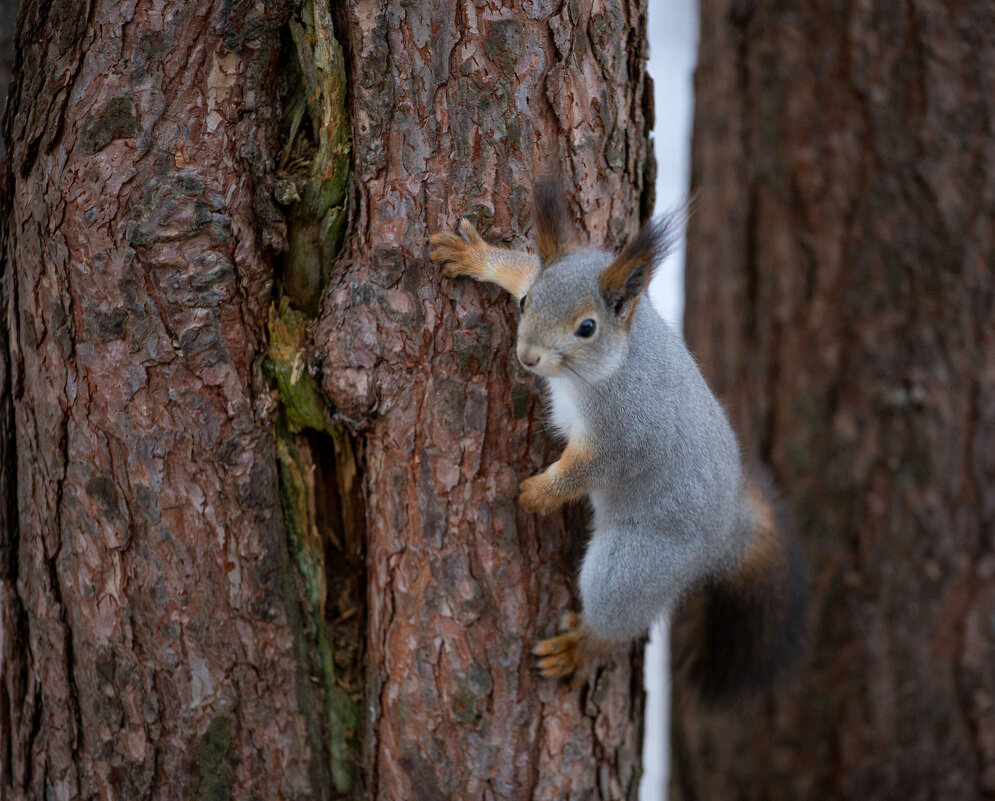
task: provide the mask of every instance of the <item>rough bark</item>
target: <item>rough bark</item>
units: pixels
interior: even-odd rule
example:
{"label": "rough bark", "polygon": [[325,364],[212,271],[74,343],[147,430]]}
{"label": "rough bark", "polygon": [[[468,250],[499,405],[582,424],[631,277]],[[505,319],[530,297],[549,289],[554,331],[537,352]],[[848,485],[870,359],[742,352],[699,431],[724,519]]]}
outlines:
{"label": "rough bark", "polygon": [[444,2],[389,4],[366,0],[348,5],[346,20],[354,140],[355,202],[351,260],[332,280],[316,335],[324,387],[342,416],[362,428],[368,531],[369,593],[367,730],[373,798],[475,799],[636,798],[642,710],[640,661],[623,654],[580,693],[538,679],[531,669],[530,644],[554,630],[561,612],[576,605],[565,543],[572,530],[575,560],[583,523],[529,517],[516,504],[518,481],[537,470],[552,453],[535,388],[511,355],[517,308],[498,289],[444,279],[427,261],[427,237],[468,213],[490,239],[523,246],[531,230],[531,183],[540,170],[564,171],[578,230],[610,245],[634,231],[651,198],[644,65],[645,6],[640,2],[527,3],[517,10]]}
{"label": "rough bark", "polygon": [[989,2],[850,3],[703,2],[692,173],[701,198],[688,238],[686,334],[708,377],[726,403],[748,449],[773,464],[808,556],[811,599],[809,656],[796,677],[753,705],[715,712],[699,709],[681,692],[674,718],[677,799],[971,799],[995,797],[995,635],[991,625],[995,583],[995,210],[995,7]]}
{"label": "rough bark", "polygon": [[269,196],[277,141],[278,58],[290,8],[285,4],[143,3],[34,3],[23,7],[5,137],[4,306],[10,373],[0,384],[16,425],[15,449],[6,441],[2,474],[17,521],[5,520],[2,580],[3,637],[0,751],[2,795],[12,799],[235,797],[295,798],[328,797],[330,785],[321,685],[312,680],[310,638],[279,502],[274,413],[260,369],[273,281],[272,254],[286,234]]}
{"label": "rough bark", "polygon": [[425,260],[427,235],[469,212],[489,237],[523,246],[530,231],[531,182],[542,168],[564,171],[578,230],[612,246],[634,230],[652,203],[644,2],[527,3],[518,11],[440,3],[180,3],[52,4],[25,3],[4,138],[0,360],[0,794],[11,799],[62,798],[636,798],[643,696],[638,649],[605,664],[581,693],[535,677],[527,650],[573,605],[572,574],[585,528],[581,510],[540,522],[517,509],[517,484],[552,455],[535,389],[510,354],[517,309],[495,289],[444,280]]}

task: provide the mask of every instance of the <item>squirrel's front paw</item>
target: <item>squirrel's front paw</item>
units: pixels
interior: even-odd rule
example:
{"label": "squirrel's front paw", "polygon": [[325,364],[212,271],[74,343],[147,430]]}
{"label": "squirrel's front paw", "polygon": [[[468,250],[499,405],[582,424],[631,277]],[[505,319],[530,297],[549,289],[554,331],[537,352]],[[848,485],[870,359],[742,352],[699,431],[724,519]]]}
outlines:
{"label": "squirrel's front paw", "polygon": [[552,481],[546,471],[522,481],[520,485],[519,502],[527,512],[547,515],[554,511],[561,505],[562,501],[555,491]]}
{"label": "squirrel's front paw", "polygon": [[576,688],[586,680],[591,654],[586,639],[582,618],[577,613],[569,612],[562,617],[560,625],[561,634],[539,642],[533,647],[533,654],[539,657],[537,667],[543,678],[570,678],[572,687]]}
{"label": "squirrel's front paw", "polygon": [[442,265],[444,274],[450,277],[465,275],[479,278],[483,275],[490,249],[470,221],[464,218],[460,221],[457,234],[446,232],[433,234],[429,240],[431,246],[430,259]]}

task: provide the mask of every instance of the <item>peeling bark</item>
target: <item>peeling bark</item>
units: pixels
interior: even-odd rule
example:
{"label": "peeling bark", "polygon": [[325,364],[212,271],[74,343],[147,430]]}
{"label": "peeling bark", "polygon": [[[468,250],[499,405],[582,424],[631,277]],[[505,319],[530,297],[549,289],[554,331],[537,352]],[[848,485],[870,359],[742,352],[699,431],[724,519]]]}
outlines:
{"label": "peeling bark", "polygon": [[995,98],[995,7],[990,3],[797,3],[705,1],[703,5],[692,172],[701,199],[689,235],[687,274],[687,337],[748,447],[773,464],[809,556],[811,592],[811,655],[797,677],[754,705],[712,714],[698,709],[680,692],[675,717],[676,797],[684,799],[971,799],[995,797],[995,640],[990,623],[995,593],[995,279],[991,263],[995,247]]}

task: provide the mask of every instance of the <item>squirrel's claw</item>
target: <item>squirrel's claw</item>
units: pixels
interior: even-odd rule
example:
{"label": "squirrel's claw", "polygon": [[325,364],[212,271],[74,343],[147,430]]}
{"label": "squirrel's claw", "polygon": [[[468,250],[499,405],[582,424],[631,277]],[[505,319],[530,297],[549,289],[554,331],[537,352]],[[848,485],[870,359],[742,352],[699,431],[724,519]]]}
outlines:
{"label": "squirrel's claw", "polygon": [[453,233],[446,232],[433,234],[428,241],[431,247],[430,256],[432,261],[442,265],[443,271],[449,278],[459,275],[459,264],[465,244],[461,238]]}
{"label": "squirrel's claw", "polygon": [[485,244],[477,230],[470,220],[464,217],[460,221],[458,225],[458,230],[459,234],[467,244],[475,247]]}

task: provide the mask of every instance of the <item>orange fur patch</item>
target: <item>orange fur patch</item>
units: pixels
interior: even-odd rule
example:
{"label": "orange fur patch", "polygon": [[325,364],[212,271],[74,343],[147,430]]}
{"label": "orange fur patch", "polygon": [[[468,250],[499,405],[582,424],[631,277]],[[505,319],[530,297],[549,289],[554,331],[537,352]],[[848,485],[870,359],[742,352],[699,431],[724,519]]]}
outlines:
{"label": "orange fur patch", "polygon": [[499,285],[518,299],[525,295],[533,282],[539,270],[539,266],[533,257],[526,254],[510,250],[491,248],[485,267],[485,279]]}
{"label": "orange fur patch", "polygon": [[748,475],[744,478],[749,502],[757,517],[752,539],[734,576],[739,581],[752,582],[758,577],[768,574],[772,566],[784,561],[785,553],[774,511],[755,479]]}
{"label": "orange fur patch", "polygon": [[453,233],[444,232],[434,234],[428,239],[431,247],[430,258],[435,262],[441,264],[446,275],[452,277],[464,275],[480,279],[484,277],[487,264],[492,248],[481,240],[471,243]]}
{"label": "orange fur patch", "polygon": [[486,243],[468,220],[464,219],[459,223],[459,234],[446,232],[433,234],[429,240],[431,248],[430,258],[435,262],[443,265],[443,271],[448,277],[467,276],[486,282],[495,283],[519,299],[527,292],[539,270],[539,264],[535,257],[525,253],[494,247]]}
{"label": "orange fur patch", "polygon": [[579,468],[588,464],[593,460],[595,453],[589,443],[583,440],[572,440],[568,444],[560,458],[541,473],[524,480],[520,486],[519,503],[529,512],[544,514],[550,513],[566,502],[580,497],[590,490],[578,474]]}
{"label": "orange fur patch", "polygon": [[[607,294],[616,292],[622,289],[635,271],[647,264],[647,259],[640,254],[623,250],[615,260],[602,274],[600,278],[600,286],[603,292]],[[648,284],[648,280],[640,280],[640,284],[644,287]],[[648,275],[652,276],[650,271],[646,271]]]}
{"label": "orange fur patch", "polygon": [[520,485],[519,503],[528,513],[550,514],[567,500],[557,493],[548,470],[522,481]]}
{"label": "orange fur patch", "polygon": [[587,441],[582,439],[576,439],[569,442],[558,460],[548,469],[557,491],[566,500],[573,499],[586,493],[590,489],[581,482],[576,474],[579,468],[588,465],[594,459],[595,453],[593,446]]}

